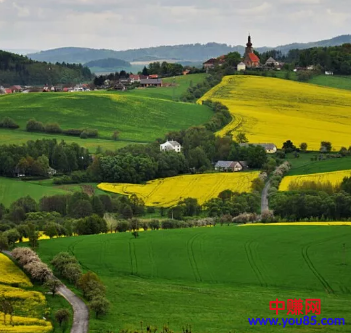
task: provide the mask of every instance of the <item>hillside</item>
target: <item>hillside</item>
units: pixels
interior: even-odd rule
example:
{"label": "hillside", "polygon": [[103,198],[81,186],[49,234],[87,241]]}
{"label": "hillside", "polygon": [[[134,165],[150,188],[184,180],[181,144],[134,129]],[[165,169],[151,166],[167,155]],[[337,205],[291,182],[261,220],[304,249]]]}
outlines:
{"label": "hillside", "polygon": [[[167,46],[161,46],[120,51],[108,50],[102,49],[100,50],[87,48],[69,47],[48,50],[30,54],[27,56],[34,60],[56,62],[85,63],[94,60],[109,58],[116,58],[131,62],[139,61],[147,59],[148,61],[164,59],[173,59],[179,61],[203,61],[213,57],[217,57],[221,55],[236,51],[242,54],[244,53],[245,47],[241,45],[233,46],[225,44],[221,44],[212,42],[214,43],[200,44],[201,43]],[[256,47],[257,52],[264,52],[273,49],[278,49],[285,53],[292,49],[303,49],[321,46],[333,46],[351,42],[351,35],[343,35],[331,39],[308,43],[298,43],[273,47]]]}
{"label": "hillside", "polygon": [[[304,300],[312,298],[321,299],[322,316],[317,316],[317,323],[323,318],[345,318],[346,323],[351,320],[349,309],[351,305],[350,296],[351,277],[347,265],[343,265],[342,246],[351,237],[351,229],[347,226],[264,226],[230,227],[217,225],[212,227],[140,232],[139,238],[135,240],[130,233],[84,236],[41,241],[38,250],[40,257],[47,263],[60,251],[68,251],[75,255],[86,271],[90,270],[96,272],[107,287],[107,296],[111,303],[111,312],[102,320],[96,320],[91,316],[90,329],[107,331],[112,328],[118,331],[124,328],[137,329],[140,325],[140,321],[160,327],[167,322],[178,333],[184,325],[191,325],[193,333],[261,332],[270,333],[277,332],[277,327],[260,325],[250,328],[247,318],[293,318],[284,311],[280,311],[278,316],[269,309],[269,302],[278,298],[281,302],[296,298]],[[301,326],[288,326],[283,330],[290,333],[301,332]],[[330,326],[318,326],[318,333],[330,333]],[[333,326],[333,333],[345,332],[345,326]],[[351,257],[348,250],[345,259],[349,264]]]}
{"label": "hillside", "polygon": [[229,132],[235,135],[239,132],[245,132],[250,142],[270,142],[275,143],[280,149],[286,140],[292,140],[297,146],[303,142],[307,142],[309,150],[319,150],[321,141],[331,141],[334,149],[338,150],[343,146],[349,146],[351,141],[351,134],[349,130],[351,123],[350,109],[351,105],[351,92],[345,90],[322,87],[315,85],[273,78],[249,76],[226,76],[220,84],[204,95],[201,100],[210,99],[221,102],[227,106],[235,119],[218,133],[224,135]]}
{"label": "hillside", "polygon": [[92,75],[89,69],[81,65],[73,64],[51,64],[30,60],[29,58],[8,52],[0,51],[0,85],[35,85],[54,84],[77,83],[91,79]]}
{"label": "hillside", "polygon": [[[76,141],[94,151],[98,145],[108,149],[114,149],[133,142],[152,142],[158,138],[163,138],[166,133],[173,130],[186,129],[191,126],[204,123],[212,117],[212,112],[208,107],[191,104],[172,102],[173,88],[166,87],[157,89],[145,89],[131,92],[126,94],[114,92],[66,93],[49,93],[19,94],[0,96],[0,119],[6,116],[13,118],[21,127],[17,130],[0,129],[0,138],[2,142],[7,143],[29,140],[33,138],[48,137],[55,137],[64,139],[68,141]],[[79,128],[93,128],[99,130],[99,138],[85,140],[73,137],[61,135],[51,135],[43,133],[30,133],[25,131],[25,124],[31,117],[44,122],[58,122],[62,129]],[[112,133],[116,130],[120,132],[119,141],[111,140]],[[184,85],[180,83],[179,87],[174,87],[174,95],[177,96],[178,89],[183,89]],[[189,78],[185,77],[185,87],[188,83]]]}
{"label": "hillside", "polygon": [[84,64],[86,66],[90,68],[95,67],[99,67],[104,69],[116,67],[131,67],[131,64],[128,62],[120,59],[112,58],[105,58],[107,59],[102,59],[90,61]]}

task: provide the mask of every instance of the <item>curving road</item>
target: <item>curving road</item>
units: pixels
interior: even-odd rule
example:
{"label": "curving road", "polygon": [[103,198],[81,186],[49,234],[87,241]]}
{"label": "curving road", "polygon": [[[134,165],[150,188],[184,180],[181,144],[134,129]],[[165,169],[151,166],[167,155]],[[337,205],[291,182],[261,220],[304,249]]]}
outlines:
{"label": "curving road", "polygon": [[[89,310],[86,304],[75,294],[68,288],[63,284],[58,288],[58,293],[66,299],[71,305],[74,313],[73,316],[73,324],[70,333],[88,333],[89,321]],[[1,251],[5,254],[12,258],[13,257],[10,251]]]}

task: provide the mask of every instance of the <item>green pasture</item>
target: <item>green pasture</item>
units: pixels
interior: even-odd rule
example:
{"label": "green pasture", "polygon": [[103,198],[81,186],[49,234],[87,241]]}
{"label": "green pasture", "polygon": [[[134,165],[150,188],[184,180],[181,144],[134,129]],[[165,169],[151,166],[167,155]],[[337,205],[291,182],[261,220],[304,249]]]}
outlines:
{"label": "green pasture", "polygon": [[[0,97],[0,119],[6,116],[13,118],[20,125],[20,129],[12,131],[0,130],[0,140],[11,140],[11,136],[17,139],[17,136],[32,135],[25,132],[26,123],[29,119],[34,118],[44,123],[53,122],[58,122],[62,129],[79,128],[93,128],[99,130],[99,139],[110,139],[114,131],[120,131],[120,141],[144,143],[151,142],[158,138],[163,137],[168,131],[186,129],[195,125],[203,124],[211,118],[213,112],[208,108],[201,105],[174,102],[168,99],[146,96],[140,96],[135,93],[126,93],[88,92],[86,93],[40,93],[7,95]],[[95,139],[87,139],[83,142],[93,142],[94,147],[98,144]],[[63,135],[53,135],[50,137],[67,138]],[[79,141],[84,140],[68,137],[72,140]],[[37,138],[43,134],[34,134]],[[111,141],[111,145],[116,144]]]}
{"label": "green pasture", "polygon": [[59,141],[63,140],[69,144],[75,142],[84,147],[88,149],[91,153],[95,153],[97,148],[100,147],[104,150],[115,150],[124,147],[129,144],[134,143],[129,141],[122,141],[120,140],[116,141],[96,138],[84,139],[77,137],[61,135],[56,135],[43,133],[39,133],[27,132],[23,130],[19,129],[18,130],[0,129],[0,140],[1,144],[20,144],[25,143],[30,140],[52,139],[54,138]]}
{"label": "green pasture", "polygon": [[140,88],[125,92],[122,92],[122,94],[126,94],[125,93],[137,96],[142,96],[156,98],[158,99],[179,100],[182,95],[186,92],[189,87],[195,86],[199,83],[204,81],[207,75],[202,73],[200,74],[193,74],[189,75],[172,77],[163,79],[163,82],[166,86],[158,88]]}
{"label": "green pasture", "polygon": [[[346,326],[321,327],[293,326],[284,328],[284,332],[347,332],[351,330],[351,278],[350,269],[351,261],[350,226],[281,226],[225,227],[217,226],[210,228],[198,228],[141,232],[137,240],[129,233],[85,236],[41,241],[38,250],[39,255],[47,264],[59,251],[68,251],[76,256],[84,269],[96,272],[107,286],[107,296],[111,303],[111,313],[99,321],[91,315],[90,332],[118,331],[123,328],[140,328],[140,321],[160,327],[167,322],[178,333],[185,324],[192,325],[192,333],[265,332],[283,332],[274,326],[249,326],[248,317],[276,317],[275,312],[269,310],[269,302],[275,300],[321,298],[321,318],[345,318]],[[287,318],[286,312],[281,312],[278,317]]]}
{"label": "green pasture", "polygon": [[8,208],[11,204],[11,203],[22,197],[24,197],[28,195],[34,199],[34,200],[38,201],[44,196],[50,196],[58,194],[67,194],[78,191],[81,192],[85,190],[85,187],[89,187],[93,189],[94,193],[97,195],[106,193],[97,188],[95,183],[88,183],[80,185],[79,184],[73,185],[53,185],[52,180],[30,181],[23,181],[19,179],[15,178],[6,178],[0,177],[0,203],[4,204]]}
{"label": "green pasture", "polygon": [[341,89],[351,90],[351,76],[336,76],[321,75],[314,77],[308,82],[310,83],[319,85],[324,86]]}
{"label": "green pasture", "polygon": [[310,152],[306,153],[299,153],[299,157],[295,158],[293,154],[287,154],[287,160],[291,163],[292,167],[288,174],[289,176],[296,175],[310,174],[326,172],[330,172],[342,170],[347,170],[351,169],[351,157],[335,158],[328,159],[319,161],[311,161],[311,158],[321,155],[317,152]]}

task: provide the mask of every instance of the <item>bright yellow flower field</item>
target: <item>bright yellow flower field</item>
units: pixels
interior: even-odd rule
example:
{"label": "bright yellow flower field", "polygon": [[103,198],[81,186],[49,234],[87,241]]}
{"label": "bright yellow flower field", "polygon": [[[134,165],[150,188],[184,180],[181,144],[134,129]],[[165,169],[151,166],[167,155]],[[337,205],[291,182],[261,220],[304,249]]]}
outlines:
{"label": "bright yellow flower field", "polygon": [[300,184],[307,181],[311,182],[312,181],[318,183],[325,183],[329,182],[333,185],[340,185],[344,177],[351,177],[351,170],[344,170],[340,171],[321,173],[311,174],[291,176],[284,177],[280,185],[279,190],[282,191],[289,191],[289,185],[292,183],[296,184]]}
{"label": "bright yellow flower field", "polygon": [[275,143],[279,149],[285,141],[289,139],[296,145],[306,141],[309,150],[319,150],[321,141],[330,141],[335,149],[339,149],[343,146],[348,147],[351,143],[351,92],[344,90],[325,87],[274,78],[238,75],[224,77],[223,81],[203,96],[198,102],[208,99],[221,102],[227,106],[235,119],[218,133],[222,136],[229,132],[235,135],[239,132],[244,132],[251,143]]}
{"label": "bright yellow flower field", "polygon": [[219,193],[227,189],[241,193],[251,191],[251,182],[259,176],[259,172],[238,172],[236,173],[219,173],[195,175],[187,175],[155,180],[149,182],[144,185],[136,184],[120,184],[102,183],[97,186],[102,190],[127,195],[135,194],[139,197],[142,198],[147,206],[169,207],[175,205],[181,200],[189,197],[198,199],[200,205],[212,198],[217,197]]}
{"label": "bright yellow flower field", "polygon": [[0,253],[0,283],[10,284],[17,283],[22,286],[29,287],[33,286],[32,285],[28,277],[6,256]]}
{"label": "bright yellow flower field", "polygon": [[14,310],[14,314],[12,318],[12,323],[10,323],[10,316],[6,315],[6,325],[4,322],[4,314],[0,312],[0,333],[44,333],[52,331],[52,326],[50,322],[41,319],[47,306],[45,297],[41,292],[26,290],[9,286],[9,284],[17,284],[25,288],[32,287],[33,286],[29,279],[20,268],[19,268],[6,256],[0,253],[0,297],[10,300]]}

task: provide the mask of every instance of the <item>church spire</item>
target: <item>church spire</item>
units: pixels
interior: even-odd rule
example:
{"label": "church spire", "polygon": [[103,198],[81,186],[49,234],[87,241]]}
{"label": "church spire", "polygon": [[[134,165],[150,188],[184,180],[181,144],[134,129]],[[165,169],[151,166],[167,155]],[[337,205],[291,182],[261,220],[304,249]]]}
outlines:
{"label": "church spire", "polygon": [[252,47],[251,36],[249,32],[248,39],[247,47]]}

